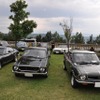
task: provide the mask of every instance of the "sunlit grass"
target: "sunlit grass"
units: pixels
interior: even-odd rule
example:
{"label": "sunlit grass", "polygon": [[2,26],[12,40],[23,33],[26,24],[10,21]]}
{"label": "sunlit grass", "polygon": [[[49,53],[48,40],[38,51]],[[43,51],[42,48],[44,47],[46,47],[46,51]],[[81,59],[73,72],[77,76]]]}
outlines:
{"label": "sunlit grass", "polygon": [[99,100],[100,96],[100,89],[98,89],[91,87],[84,86],[80,87],[77,89],[73,89],[70,84],[70,78],[69,78],[67,73],[63,69],[63,55],[60,55],[52,54],[50,59],[49,74],[48,78],[38,77],[29,78],[21,77],[15,77],[14,73],[12,73],[12,67],[13,63],[10,63],[4,66],[0,71],[0,100]]}

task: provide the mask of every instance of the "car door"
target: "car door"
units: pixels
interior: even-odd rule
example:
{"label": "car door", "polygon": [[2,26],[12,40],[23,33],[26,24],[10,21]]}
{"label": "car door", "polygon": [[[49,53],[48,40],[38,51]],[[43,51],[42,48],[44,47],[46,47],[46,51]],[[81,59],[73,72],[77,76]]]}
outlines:
{"label": "car door", "polygon": [[12,57],[12,53],[10,49],[8,48],[6,48],[5,54],[5,58],[7,63],[11,61],[13,58]]}
{"label": "car door", "polygon": [[4,64],[8,62],[8,57],[7,48],[5,48],[3,53],[1,61],[3,65]]}
{"label": "car door", "polygon": [[65,58],[63,59],[65,59],[65,63],[68,73],[71,73],[72,67],[72,54],[68,53],[70,54],[66,54]]}
{"label": "car door", "polygon": [[7,53],[8,51],[8,61],[12,61],[14,58],[14,49],[10,48],[9,47]]}

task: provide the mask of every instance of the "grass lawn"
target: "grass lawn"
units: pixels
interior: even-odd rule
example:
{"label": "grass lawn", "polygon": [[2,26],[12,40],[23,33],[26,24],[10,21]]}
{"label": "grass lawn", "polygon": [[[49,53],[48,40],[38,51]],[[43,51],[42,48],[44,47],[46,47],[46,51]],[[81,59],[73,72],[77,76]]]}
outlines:
{"label": "grass lawn", "polygon": [[72,88],[70,84],[70,79],[67,74],[66,71],[63,70],[63,55],[57,55],[52,54],[50,60],[49,74],[48,78],[38,77],[29,78],[21,77],[15,77],[14,73],[12,73],[12,67],[13,63],[9,63],[9,64],[4,66],[0,71],[0,100],[99,100],[100,98],[100,89],[98,88],[83,86],[78,87],[80,88],[74,89]]}

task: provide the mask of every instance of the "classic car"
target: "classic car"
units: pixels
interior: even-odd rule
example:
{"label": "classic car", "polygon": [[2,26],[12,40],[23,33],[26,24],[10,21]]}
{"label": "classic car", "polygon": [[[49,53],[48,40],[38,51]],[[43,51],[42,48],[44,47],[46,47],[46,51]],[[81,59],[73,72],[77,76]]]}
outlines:
{"label": "classic car", "polygon": [[37,46],[37,42],[35,38],[25,38],[20,40],[23,41],[27,43],[28,45],[28,46],[32,47],[36,47]]}
{"label": "classic car", "polygon": [[17,61],[18,53],[18,51],[16,49],[9,47],[0,46],[0,68],[5,64],[11,61]]}
{"label": "classic car", "polygon": [[18,41],[20,42],[17,42],[16,46],[18,50],[24,51],[25,49],[26,47],[27,49],[28,45],[27,43],[23,41]]}
{"label": "classic car", "polygon": [[31,48],[27,48],[24,52],[24,53],[20,59],[16,62],[15,63],[12,69],[12,72],[14,72],[16,77],[17,76],[23,75],[27,77],[32,77],[36,75],[41,75],[45,77],[48,77],[48,71],[49,63],[49,59],[48,52],[46,48],[38,47],[29,47]]}
{"label": "classic car", "polygon": [[[63,51],[68,52],[68,48],[67,45],[61,45],[63,44],[59,45],[58,46],[53,48],[53,53],[56,54],[64,53],[65,52]],[[70,47],[69,50],[71,49]]]}
{"label": "classic car", "polygon": [[98,57],[95,52],[91,51],[83,50],[73,50],[68,53],[64,53],[64,62],[63,60],[64,66],[64,70],[66,70],[69,74],[71,77],[71,84],[73,88],[75,88],[79,86],[79,84],[85,85],[89,85],[91,84],[95,87],[100,87],[100,61]]}
{"label": "classic car", "polygon": [[0,46],[2,46],[9,47],[10,45],[7,41],[1,40],[0,41]]}

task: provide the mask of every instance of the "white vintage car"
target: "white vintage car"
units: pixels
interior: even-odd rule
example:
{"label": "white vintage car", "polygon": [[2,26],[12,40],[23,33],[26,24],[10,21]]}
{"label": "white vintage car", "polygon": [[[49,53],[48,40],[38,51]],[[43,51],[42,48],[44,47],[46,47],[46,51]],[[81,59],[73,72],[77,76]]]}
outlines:
{"label": "white vintage car", "polygon": [[[65,52],[63,51],[68,52],[68,48],[67,45],[59,45],[53,49],[53,53],[56,54],[64,53]],[[69,50],[71,49],[70,47]]]}

